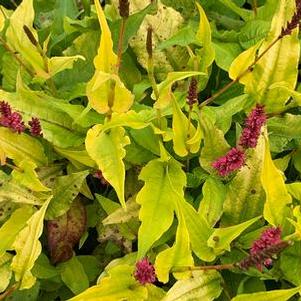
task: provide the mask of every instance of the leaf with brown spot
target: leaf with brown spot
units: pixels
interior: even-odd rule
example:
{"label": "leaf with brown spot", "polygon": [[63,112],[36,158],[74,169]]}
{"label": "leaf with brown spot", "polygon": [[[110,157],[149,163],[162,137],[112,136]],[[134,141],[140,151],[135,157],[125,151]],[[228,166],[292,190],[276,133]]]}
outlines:
{"label": "leaf with brown spot", "polygon": [[81,237],[85,231],[87,219],[86,214],[86,210],[81,201],[77,198],[72,204],[69,210],[64,214],[53,220],[49,220],[47,223],[47,234],[48,246],[52,263],[57,263],[66,261],[70,259],[73,255],[73,249],[75,245],[79,242]]}

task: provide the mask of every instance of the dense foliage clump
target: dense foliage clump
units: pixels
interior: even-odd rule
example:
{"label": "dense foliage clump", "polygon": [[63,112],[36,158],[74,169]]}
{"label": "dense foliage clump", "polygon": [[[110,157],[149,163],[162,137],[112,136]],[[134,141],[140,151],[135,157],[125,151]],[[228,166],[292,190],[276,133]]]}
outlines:
{"label": "dense foliage clump", "polygon": [[301,0],[196,0],[113,0],[109,1],[69,0],[0,1],[0,289],[0,300],[145,301],[197,300],[270,301],[301,300],[301,113],[301,96],[299,82]]}

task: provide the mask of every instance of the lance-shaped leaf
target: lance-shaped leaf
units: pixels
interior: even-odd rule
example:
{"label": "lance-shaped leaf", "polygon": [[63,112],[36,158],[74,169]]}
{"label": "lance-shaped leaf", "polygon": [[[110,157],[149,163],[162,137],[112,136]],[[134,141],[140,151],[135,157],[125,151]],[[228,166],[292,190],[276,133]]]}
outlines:
{"label": "lance-shaped leaf", "polygon": [[13,170],[12,175],[13,179],[18,183],[24,186],[33,191],[49,191],[50,189],[45,186],[41,183],[37,174],[35,170],[37,166],[34,162],[30,161],[22,161],[19,165],[19,166],[21,170]]}
{"label": "lance-shaped leaf", "polygon": [[[10,24],[7,30],[6,35],[7,41],[15,51],[21,54],[27,64],[33,68],[37,76],[45,80],[66,69],[72,68],[75,61],[79,59],[83,59],[85,58],[79,55],[68,57],[53,57],[49,59],[38,50],[38,46],[34,45],[38,42],[38,36],[37,31],[33,28],[34,15],[33,0],[24,0],[16,9],[10,18]],[[26,28],[26,31],[23,29]]]}
{"label": "lance-shaped leaf", "polygon": [[46,219],[53,219],[66,213],[69,209],[72,202],[78,195],[80,191],[85,179],[89,173],[88,171],[84,171],[80,172],[74,173],[64,176],[61,176],[56,178],[55,184],[52,191],[53,197],[48,207],[46,215]]}
{"label": "lance-shaped leaf", "polygon": [[195,209],[187,202],[181,202],[181,210],[184,216],[186,225],[188,231],[192,250],[201,260],[209,262],[214,260],[216,257],[212,249],[208,246],[207,241],[212,234],[213,230],[205,218],[197,213]]}
{"label": "lance-shaped leaf", "polygon": [[36,46],[34,46],[32,42],[26,34],[24,30],[25,25],[31,32],[36,41],[38,41],[38,37],[37,33],[33,27],[34,15],[33,0],[25,0],[19,5],[10,18],[10,24],[7,30],[6,35],[7,40],[11,47],[16,51],[21,54],[25,61],[33,67],[38,76],[47,77],[47,73],[45,69],[44,61]]}
{"label": "lance-shaped leaf", "polygon": [[170,289],[167,293],[166,297],[161,301],[179,301],[200,300],[204,300],[209,301],[213,300],[219,296],[222,291],[221,283],[222,279],[220,275],[217,271],[192,271],[192,277],[187,279],[177,281]]}
{"label": "lance-shaped leaf", "polygon": [[248,158],[246,163],[232,180],[229,184],[226,195],[226,199],[224,205],[224,213],[222,217],[222,226],[228,226],[237,224],[262,214],[264,203],[264,191],[261,183],[260,176],[262,171],[265,149],[265,142],[263,137],[261,135],[255,150],[249,150]]}
{"label": "lance-shaped leaf", "polygon": [[[169,279],[169,274],[172,268],[193,266],[194,262],[190,249],[190,242],[188,230],[185,221],[183,214],[179,208],[177,214],[178,220],[179,220],[175,242],[173,246],[159,253],[156,259],[155,264],[156,276],[160,282],[167,283]],[[176,278],[181,278],[181,275],[174,274]]]}
{"label": "lance-shaped leaf", "polygon": [[292,199],[287,190],[283,176],[282,172],[278,169],[276,167],[271,157],[268,138],[265,135],[265,150],[263,167],[261,177],[261,182],[266,194],[266,201],[264,207],[264,216],[267,221],[271,224],[275,226],[281,225],[285,219],[286,215],[286,206],[291,203]]}
{"label": "lance-shaped leaf", "polygon": [[134,97],[128,89],[124,85],[117,74],[117,66],[118,60],[116,55],[113,50],[113,43],[110,30],[107,23],[104,13],[98,0],[95,4],[100,25],[102,33],[98,53],[94,60],[95,70],[96,68],[95,74],[87,85],[86,91],[91,107],[95,109],[98,112],[104,114],[111,110],[119,113],[128,111],[132,104],[134,99]]}
{"label": "lance-shaped leaf", "polygon": [[14,256],[12,254],[7,253],[2,256],[0,256],[0,292],[4,292],[9,285],[11,280],[12,275],[12,271],[10,267],[12,257]]}
{"label": "lance-shaped leaf", "polygon": [[2,209],[5,211],[4,208],[7,203],[9,211],[14,207],[14,203],[25,204],[42,205],[45,200],[50,196],[48,194],[41,192],[35,192],[21,185],[17,182],[9,177],[3,180],[1,172],[0,174],[0,187],[1,185],[0,194],[0,201]]}
{"label": "lance-shaped leaf", "polygon": [[7,250],[10,250],[13,243],[16,237],[23,228],[25,227],[26,223],[33,214],[34,210],[32,206],[23,206],[23,207],[16,209],[7,221],[1,226],[0,231],[0,258],[4,255]]}
{"label": "lance-shaped leaf", "polygon": [[132,275],[134,271],[133,272],[133,267],[123,264],[111,268],[108,272],[109,275],[101,279],[98,285],[93,286],[88,289],[82,293],[76,296],[68,301],[95,301],[99,300],[106,301],[115,301],[125,299],[123,300],[140,301],[147,300],[148,295],[147,288],[144,286],[139,285]]}
{"label": "lance-shaped leaf", "polygon": [[35,162],[39,166],[46,165],[47,161],[42,144],[36,139],[24,133],[19,134],[12,132],[9,128],[0,127],[0,150],[3,151],[6,156],[14,160],[16,165],[20,164],[22,161],[26,160]]}
{"label": "lance-shaped leaf", "polygon": [[198,30],[196,36],[196,40],[202,45],[202,49],[201,49],[199,54],[200,58],[199,66],[199,70],[203,72],[208,73],[208,67],[213,63],[215,56],[215,51],[211,38],[211,28],[205,12],[199,3],[196,3],[200,16],[200,21]]}
{"label": "lance-shaped leaf", "polygon": [[7,100],[14,110],[20,112],[26,123],[34,116],[40,120],[43,136],[47,140],[56,146],[64,148],[78,146],[83,144],[86,130],[81,126],[90,127],[98,122],[94,114],[87,115],[85,119],[81,120],[80,126],[73,123],[74,121],[80,114],[84,110],[83,106],[69,104],[64,102],[63,100],[54,98],[40,91],[32,91],[22,83],[19,75],[18,78],[17,93],[10,93],[0,90],[0,97]]}
{"label": "lance-shaped leaf", "polygon": [[86,228],[86,212],[85,208],[78,198],[71,205],[69,210],[64,214],[55,219],[47,221],[47,237],[49,250],[52,263],[56,263],[65,261],[69,259],[73,256],[73,250],[74,246],[78,243]]}
{"label": "lance-shaped leaf", "polygon": [[92,159],[96,162],[104,177],[112,186],[115,190],[119,199],[120,203],[125,207],[124,191],[125,171],[125,167],[123,161],[126,153],[124,147],[130,143],[129,137],[125,135],[125,131],[122,127],[118,127],[114,128],[107,132],[102,131],[102,125],[97,125],[88,131],[86,141],[86,148],[88,153]]}
{"label": "lance-shaped leaf", "polygon": [[82,264],[75,255],[71,259],[59,265],[59,268],[61,272],[61,276],[62,280],[66,285],[75,295],[79,294],[84,291],[89,287],[89,280],[87,275]]}
{"label": "lance-shaped leaf", "polygon": [[225,228],[219,228],[214,230],[214,231],[208,240],[208,246],[212,248],[217,256],[221,254],[225,251],[230,251],[230,246],[231,242],[239,236],[245,230],[253,224],[260,219],[260,217],[256,217],[252,219],[243,223],[233,226]]}
{"label": "lance-shaped leaf", "polygon": [[265,292],[261,292],[250,294],[245,294],[239,295],[233,298],[232,301],[282,301],[286,301],[299,292],[300,292],[301,287],[297,287],[290,289],[276,290]]}
{"label": "lance-shaped leaf", "polygon": [[[172,101],[173,113],[172,127],[173,129],[173,136],[174,150],[176,154],[182,157],[188,156],[189,152],[194,153],[198,152],[201,143],[202,135],[199,125],[198,129],[199,131],[198,133],[191,121],[189,121],[185,114],[182,111],[175,97]],[[189,145],[188,142],[191,138],[195,137],[196,133],[198,137],[193,141],[194,143]]]}
{"label": "lance-shaped leaf", "polygon": [[[298,30],[296,29],[291,34],[284,37],[273,46],[264,57],[259,60],[252,72],[242,78],[240,82],[245,85],[245,91],[256,101],[265,105],[268,112],[279,112],[283,111],[287,100],[289,99],[290,93],[282,89],[269,89],[273,84],[285,82],[287,88],[294,90],[297,81],[299,57],[300,53],[300,47],[298,39]],[[279,0],[278,12],[277,10],[272,21],[271,30],[266,41],[247,50],[237,57],[230,67],[230,77],[233,79],[237,78],[255,58],[256,55],[260,55],[279,36],[283,27],[285,28],[288,21],[290,21],[295,8],[295,0]],[[260,46],[257,54],[256,49]]]}
{"label": "lance-shaped leaf", "polygon": [[[172,72],[168,73],[167,78],[162,82],[158,85],[159,97],[156,102],[154,106],[155,108],[159,109],[163,109],[170,105],[172,101],[173,97],[172,92],[172,85],[177,81],[179,81],[188,78],[188,77],[199,76],[202,78],[206,78],[207,77],[206,73],[202,72],[190,71],[186,71],[188,72]],[[152,97],[154,98],[154,94]]]}
{"label": "lance-shaped leaf", "polygon": [[[137,57],[139,63],[146,69],[148,68],[148,54],[145,50],[147,35],[147,27],[152,26],[154,30],[153,41],[153,52],[154,66],[156,77],[161,81],[165,79],[168,72],[175,70],[181,70],[186,66],[188,58],[188,54],[185,48],[179,47],[172,47],[162,50],[157,49],[157,45],[173,36],[179,29],[182,25],[184,20],[181,14],[169,6],[167,6],[161,1],[154,1],[158,8],[156,15],[147,15],[140,26],[138,32],[130,41],[130,45]],[[134,0],[130,2],[130,13],[132,14],[138,13],[145,9],[150,4],[150,0]],[[117,9],[119,4],[119,0],[112,0],[111,2]]]}
{"label": "lance-shaped leaf", "polygon": [[179,163],[173,159],[165,162],[160,159],[156,159],[149,162],[142,170],[140,174],[139,179],[145,182],[144,186],[137,195],[136,202],[141,205],[139,217],[142,223],[139,229],[138,236],[138,258],[144,257],[153,244],[168,230],[172,223],[174,218],[175,203],[179,196],[183,196],[183,189],[186,183],[185,173],[183,172]]}
{"label": "lance-shaped leaf", "polygon": [[199,214],[207,220],[209,225],[213,227],[217,222],[220,218],[223,212],[224,201],[226,197],[227,191],[226,187],[220,180],[213,177],[208,177],[204,184],[202,188],[203,198],[201,201],[199,208]]}
{"label": "lance-shaped leaf", "polygon": [[226,154],[230,147],[225,139],[222,131],[217,128],[211,118],[205,112],[201,113],[201,119],[200,117],[202,129],[204,136],[204,145],[201,151],[200,162],[201,165],[206,171],[213,172],[212,163],[217,159],[222,156]]}
{"label": "lance-shaped leaf", "polygon": [[49,198],[37,212],[27,221],[27,226],[19,233],[12,247],[16,250],[16,254],[13,259],[11,267],[14,272],[16,281],[20,283],[19,289],[28,289],[32,287],[36,281],[36,277],[32,276],[31,270],[33,267],[36,260],[39,256],[41,252],[42,248],[39,239],[42,233],[43,229],[43,222],[45,214],[47,208],[51,198]]}

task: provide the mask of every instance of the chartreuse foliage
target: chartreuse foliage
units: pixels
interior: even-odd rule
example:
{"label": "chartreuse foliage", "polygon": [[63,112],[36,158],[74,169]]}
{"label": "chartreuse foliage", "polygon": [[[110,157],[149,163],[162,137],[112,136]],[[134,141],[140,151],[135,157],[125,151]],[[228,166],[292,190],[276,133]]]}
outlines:
{"label": "chartreuse foliage", "polygon": [[[300,300],[301,291],[301,181],[301,120],[300,113],[301,97],[298,80],[300,55],[299,27],[300,1],[290,0],[235,1],[147,0],[78,1],[72,0],[25,0],[0,2],[0,300],[145,301],[199,300],[268,301]],[[282,237],[260,236],[264,230],[280,233]],[[245,147],[240,136],[249,138],[254,147]],[[257,111],[264,110],[266,115],[253,117],[256,104]],[[244,157],[240,165],[235,155],[240,152]],[[236,166],[230,174],[226,168]],[[258,124],[263,120],[264,125],[258,129]],[[279,241],[287,248],[282,251]]]}

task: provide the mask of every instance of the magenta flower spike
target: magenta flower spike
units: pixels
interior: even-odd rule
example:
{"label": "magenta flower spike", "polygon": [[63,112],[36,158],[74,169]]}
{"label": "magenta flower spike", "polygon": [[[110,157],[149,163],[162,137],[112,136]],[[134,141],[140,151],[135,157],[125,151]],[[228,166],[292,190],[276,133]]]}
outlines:
{"label": "magenta flower spike", "polygon": [[257,145],[258,140],[260,135],[262,126],[266,123],[267,118],[264,110],[264,106],[260,105],[257,104],[256,106],[251,112],[247,118],[245,122],[245,126],[242,132],[240,139],[239,145],[246,149],[249,148],[255,148]]}
{"label": "magenta flower spike", "polygon": [[154,267],[147,258],[143,258],[145,259],[139,260],[136,264],[136,268],[134,274],[135,279],[140,282],[140,284],[144,285],[150,283],[154,283],[156,280],[155,270]]}
{"label": "magenta flower spike", "polygon": [[43,136],[42,133],[41,125],[39,119],[34,117],[32,117],[32,120],[28,122],[28,123],[30,127],[30,132],[32,136]]}
{"label": "magenta flower spike", "polygon": [[217,171],[220,176],[226,176],[233,172],[238,170],[244,165],[245,161],[245,153],[242,151],[236,148],[232,148],[226,155],[220,158],[214,162],[212,164],[213,168]]}
{"label": "magenta flower spike", "polygon": [[246,259],[242,260],[238,265],[241,269],[247,269],[255,265],[259,271],[263,271],[263,266],[269,267],[272,263],[272,257],[273,257],[281,252],[287,247],[289,246],[289,242],[281,240],[281,229],[278,227],[274,228],[269,228],[263,232],[259,238],[253,242],[249,255]]}

